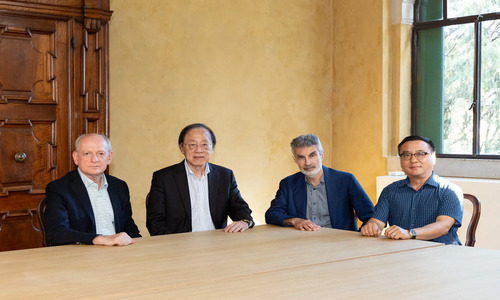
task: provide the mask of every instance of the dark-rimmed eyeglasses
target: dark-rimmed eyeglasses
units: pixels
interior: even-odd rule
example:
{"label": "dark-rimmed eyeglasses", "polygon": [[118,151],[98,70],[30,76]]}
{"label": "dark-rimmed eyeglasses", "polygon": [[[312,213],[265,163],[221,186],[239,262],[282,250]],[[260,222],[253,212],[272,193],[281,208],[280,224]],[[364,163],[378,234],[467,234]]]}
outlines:
{"label": "dark-rimmed eyeglasses", "polygon": [[426,159],[426,158],[429,154],[429,152],[425,152],[421,151],[422,152],[408,153],[404,153],[400,154],[400,158],[405,161],[410,161],[413,155],[417,160],[421,161]]}

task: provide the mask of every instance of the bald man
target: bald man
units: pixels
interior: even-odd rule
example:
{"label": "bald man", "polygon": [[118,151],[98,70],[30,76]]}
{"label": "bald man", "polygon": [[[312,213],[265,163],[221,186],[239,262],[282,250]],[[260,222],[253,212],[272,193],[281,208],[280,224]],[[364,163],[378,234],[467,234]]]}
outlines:
{"label": "bald man", "polygon": [[115,177],[103,174],[107,167],[111,162],[113,154],[110,141],[106,136],[98,134],[86,134],[78,137],[75,144],[76,148],[72,155],[74,161],[78,168],[59,179],[48,184],[46,188],[46,209],[43,217],[49,242],[49,245],[76,244],[114,245],[123,246],[134,243],[133,238],[141,236],[133,219],[128,186],[125,182]]}

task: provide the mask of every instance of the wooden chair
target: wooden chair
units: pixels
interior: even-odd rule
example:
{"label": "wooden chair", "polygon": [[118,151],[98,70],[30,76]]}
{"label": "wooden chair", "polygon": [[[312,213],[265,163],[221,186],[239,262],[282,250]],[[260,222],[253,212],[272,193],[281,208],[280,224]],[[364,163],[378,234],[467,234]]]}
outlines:
{"label": "wooden chair", "polygon": [[45,228],[43,216],[45,212],[46,206],[46,199],[45,197],[41,199],[38,205],[38,217],[42,233],[43,239],[43,245],[44,247],[48,247],[49,245],[48,239]]}
{"label": "wooden chair", "polygon": [[481,203],[479,199],[473,195],[464,193],[464,198],[472,202],[473,208],[471,219],[469,225],[467,229],[465,246],[474,247],[476,241],[475,236],[475,234],[479,220],[481,212]]}

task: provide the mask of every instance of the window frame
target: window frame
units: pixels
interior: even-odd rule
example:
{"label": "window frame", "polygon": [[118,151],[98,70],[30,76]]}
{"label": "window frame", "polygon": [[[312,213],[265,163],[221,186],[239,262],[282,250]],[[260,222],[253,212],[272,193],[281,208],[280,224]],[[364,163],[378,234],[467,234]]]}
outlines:
{"label": "window frame", "polygon": [[448,18],[447,13],[448,9],[447,0],[442,0],[443,10],[443,19],[427,21],[420,21],[420,5],[423,0],[416,0],[414,4],[414,23],[412,28],[411,45],[411,118],[410,129],[412,134],[416,134],[417,130],[417,96],[418,38],[418,31],[427,29],[442,28],[448,26],[466,24],[474,24],[474,72],[473,97],[471,107],[473,111],[473,129],[472,154],[450,154],[436,153],[438,158],[451,158],[500,160],[500,155],[486,154],[480,154],[480,130],[481,78],[481,39],[482,21],[500,20],[500,12],[498,12],[460,17]]}

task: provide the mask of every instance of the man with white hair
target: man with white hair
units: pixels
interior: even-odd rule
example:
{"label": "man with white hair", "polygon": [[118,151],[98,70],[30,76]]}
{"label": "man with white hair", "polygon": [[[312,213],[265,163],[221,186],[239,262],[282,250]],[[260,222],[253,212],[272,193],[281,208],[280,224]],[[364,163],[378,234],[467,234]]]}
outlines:
{"label": "man with white hair", "polygon": [[357,231],[357,221],[356,216],[364,223],[369,220],[373,213],[373,204],[356,179],[352,174],[328,168],[322,165],[324,153],[321,143],[318,137],[312,134],[306,134],[293,139],[291,143],[291,148],[295,162],[301,171],[288,177],[281,181],[275,197],[265,215],[266,223],[283,226],[292,226],[300,230],[315,231],[323,227]]}

